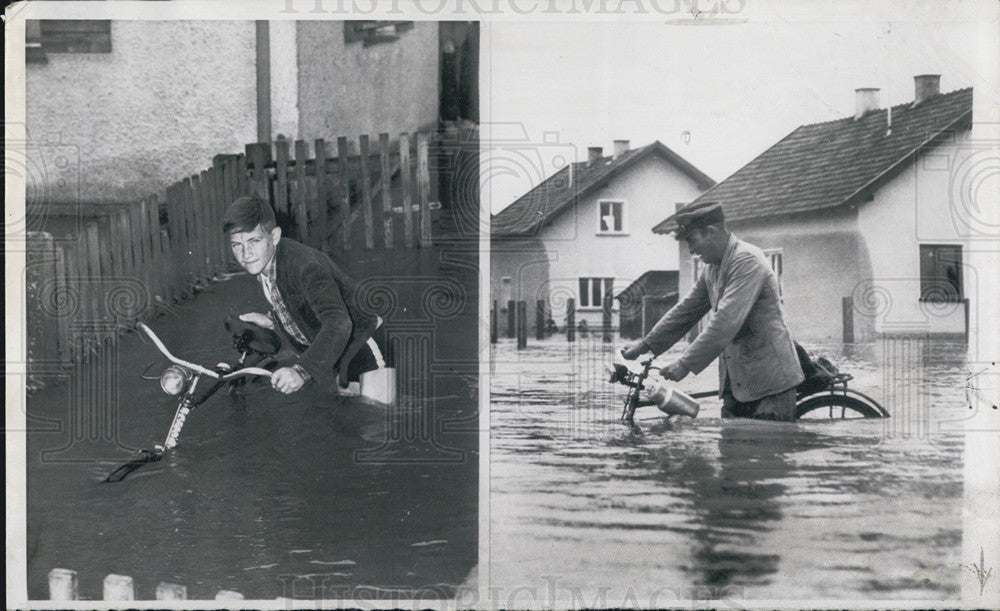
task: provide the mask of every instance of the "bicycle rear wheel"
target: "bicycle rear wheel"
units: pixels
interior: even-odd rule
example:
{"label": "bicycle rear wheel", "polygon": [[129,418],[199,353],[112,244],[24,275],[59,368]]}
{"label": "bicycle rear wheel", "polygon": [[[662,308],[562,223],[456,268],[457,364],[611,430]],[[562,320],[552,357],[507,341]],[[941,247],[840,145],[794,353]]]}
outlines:
{"label": "bicycle rear wheel", "polygon": [[887,416],[873,406],[861,399],[849,395],[824,393],[806,398],[797,404],[795,414],[797,420],[841,420],[865,418],[881,418]]}

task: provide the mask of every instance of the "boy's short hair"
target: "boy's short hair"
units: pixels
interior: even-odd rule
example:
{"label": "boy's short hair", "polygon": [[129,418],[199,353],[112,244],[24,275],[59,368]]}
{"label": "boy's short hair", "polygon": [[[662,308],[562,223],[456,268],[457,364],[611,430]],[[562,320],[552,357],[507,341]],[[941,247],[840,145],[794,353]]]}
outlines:
{"label": "boy's short hair", "polygon": [[270,204],[258,196],[243,196],[233,201],[228,208],[223,219],[223,231],[228,234],[236,232],[250,232],[260,225],[265,232],[271,232],[277,225],[275,214]]}

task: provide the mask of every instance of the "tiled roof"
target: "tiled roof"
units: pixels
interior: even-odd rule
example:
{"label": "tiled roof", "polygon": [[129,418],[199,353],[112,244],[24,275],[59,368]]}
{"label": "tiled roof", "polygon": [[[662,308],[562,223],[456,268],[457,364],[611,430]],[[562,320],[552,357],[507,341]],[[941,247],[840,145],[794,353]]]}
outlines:
{"label": "tiled roof", "polygon": [[646,146],[630,150],[617,158],[603,157],[593,162],[574,162],[558,171],[499,213],[492,215],[491,232],[494,237],[536,235],[543,226],[569,207],[573,202],[587,195],[641,160],[651,155],[659,155],[696,181],[701,189],[706,189],[715,184],[713,180],[657,140]]}
{"label": "tiled roof", "polygon": [[[932,97],[915,106],[911,103],[894,106],[891,113],[891,132],[887,133],[887,109],[871,111],[859,119],[850,118],[801,126],[695,201],[717,201],[722,204],[727,220],[737,221],[830,208],[863,200],[886,181],[908,166],[917,152],[960,129],[967,129],[971,123],[973,92],[971,87]],[[671,216],[652,228],[655,233],[665,233],[676,229],[675,217]]]}

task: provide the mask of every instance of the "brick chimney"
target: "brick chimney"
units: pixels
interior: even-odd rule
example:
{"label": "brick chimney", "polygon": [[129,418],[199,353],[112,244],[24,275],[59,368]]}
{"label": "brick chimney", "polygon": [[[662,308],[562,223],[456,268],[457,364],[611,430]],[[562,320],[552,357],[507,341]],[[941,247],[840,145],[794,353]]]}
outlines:
{"label": "brick chimney", "polygon": [[914,105],[918,105],[927,99],[940,93],[940,75],[932,74],[926,74],[922,75],[918,75],[914,77],[915,89]]}
{"label": "brick chimney", "polygon": [[600,159],[603,155],[603,147],[593,146],[588,148],[588,166],[592,165]]}
{"label": "brick chimney", "polygon": [[628,140],[614,140],[613,142],[614,146],[613,151],[613,159],[617,159],[629,151],[630,141]]}
{"label": "brick chimney", "polygon": [[866,113],[879,108],[879,88],[859,88],[855,90],[856,94],[856,105],[855,120],[861,119]]}

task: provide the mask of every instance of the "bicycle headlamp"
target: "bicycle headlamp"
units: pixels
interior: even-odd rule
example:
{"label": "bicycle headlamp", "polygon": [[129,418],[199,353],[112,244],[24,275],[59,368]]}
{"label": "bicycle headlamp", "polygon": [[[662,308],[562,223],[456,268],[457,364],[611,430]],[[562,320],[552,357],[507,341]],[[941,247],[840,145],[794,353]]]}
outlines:
{"label": "bicycle headlamp", "polygon": [[191,373],[186,369],[178,365],[171,365],[161,374],[160,379],[161,389],[169,395],[179,395],[185,390],[191,378]]}

